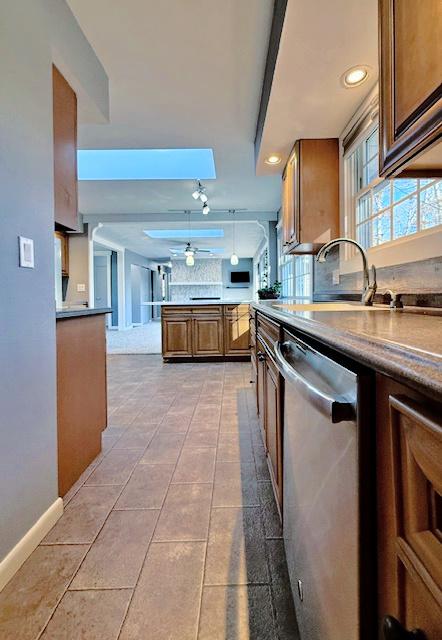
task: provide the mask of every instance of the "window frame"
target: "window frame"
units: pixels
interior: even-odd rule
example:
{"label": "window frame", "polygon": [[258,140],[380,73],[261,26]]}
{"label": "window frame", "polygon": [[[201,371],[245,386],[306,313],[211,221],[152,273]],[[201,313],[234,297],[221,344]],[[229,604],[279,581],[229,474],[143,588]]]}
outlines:
{"label": "window frame", "polygon": [[[368,260],[379,268],[429,259],[440,256],[442,244],[442,225],[436,225],[399,238],[390,240],[367,249]],[[340,224],[341,236],[356,239],[356,211],[353,206],[355,197],[351,194],[351,184],[350,167],[347,161],[363,140],[368,138],[379,125],[378,113],[373,115],[370,125],[364,128],[352,141],[350,146],[343,151],[343,142],[351,130],[357,128],[357,124],[361,119],[369,104],[373,103],[373,98],[379,93],[376,86],[370,93],[347,125],[340,137],[340,203],[341,215]],[[346,243],[340,246],[340,273],[345,274],[361,272],[361,262],[360,257],[354,247]],[[372,189],[385,179],[378,177],[371,185]]]}

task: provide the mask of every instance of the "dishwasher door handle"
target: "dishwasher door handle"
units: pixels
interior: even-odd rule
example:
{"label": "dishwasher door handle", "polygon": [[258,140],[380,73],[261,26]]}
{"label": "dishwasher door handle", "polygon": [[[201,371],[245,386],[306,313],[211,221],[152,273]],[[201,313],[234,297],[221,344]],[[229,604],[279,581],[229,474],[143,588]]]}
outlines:
{"label": "dishwasher door handle", "polygon": [[330,419],[332,423],[338,423],[344,421],[353,420],[355,417],[355,410],[352,403],[340,401],[323,392],[316,387],[286,362],[281,347],[290,347],[290,342],[285,342],[281,345],[278,341],[274,343],[274,352],[281,374],[292,383],[309,402],[313,406],[325,416]]}

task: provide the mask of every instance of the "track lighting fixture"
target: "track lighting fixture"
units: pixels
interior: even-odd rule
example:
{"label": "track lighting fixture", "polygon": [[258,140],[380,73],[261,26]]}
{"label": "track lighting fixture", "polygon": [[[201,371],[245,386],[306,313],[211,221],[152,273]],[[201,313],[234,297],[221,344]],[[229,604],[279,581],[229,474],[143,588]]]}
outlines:
{"label": "track lighting fixture", "polygon": [[193,193],[192,192],[192,197],[196,200],[200,200],[203,204],[203,214],[206,215],[209,213],[210,209],[208,205],[208,197],[205,191],[205,188],[198,179],[197,183],[197,187]]}

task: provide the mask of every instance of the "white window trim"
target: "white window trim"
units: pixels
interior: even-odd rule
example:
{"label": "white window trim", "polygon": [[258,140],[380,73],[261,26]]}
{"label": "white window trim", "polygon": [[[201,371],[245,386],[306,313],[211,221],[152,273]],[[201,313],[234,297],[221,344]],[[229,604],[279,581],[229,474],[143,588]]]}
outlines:
{"label": "white window trim", "polygon": [[[434,227],[372,247],[367,250],[368,261],[378,268],[413,262],[438,257],[442,254],[442,227]],[[355,140],[344,156],[342,142],[346,135],[362,115],[378,93],[377,85],[366,98],[344,130],[340,137],[340,180],[340,235],[344,237],[355,238],[353,200],[347,188],[349,184],[348,173],[349,169],[347,159],[363,139],[367,137],[378,125],[377,120]],[[340,246],[340,274],[348,274],[361,271],[362,266],[360,255],[348,244]]]}

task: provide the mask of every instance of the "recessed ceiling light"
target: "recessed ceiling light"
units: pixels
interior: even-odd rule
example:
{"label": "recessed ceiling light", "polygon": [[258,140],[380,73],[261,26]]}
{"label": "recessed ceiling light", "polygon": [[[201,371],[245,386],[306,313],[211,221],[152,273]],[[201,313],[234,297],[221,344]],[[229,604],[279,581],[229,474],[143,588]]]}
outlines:
{"label": "recessed ceiling light", "polygon": [[347,70],[341,77],[342,84],[347,88],[351,88],[359,86],[368,78],[369,72],[369,67],[362,65],[358,65]]}
{"label": "recessed ceiling light", "polygon": [[281,162],[281,158],[280,156],[275,154],[271,154],[265,159],[265,163],[271,165],[276,165],[280,163]]}

